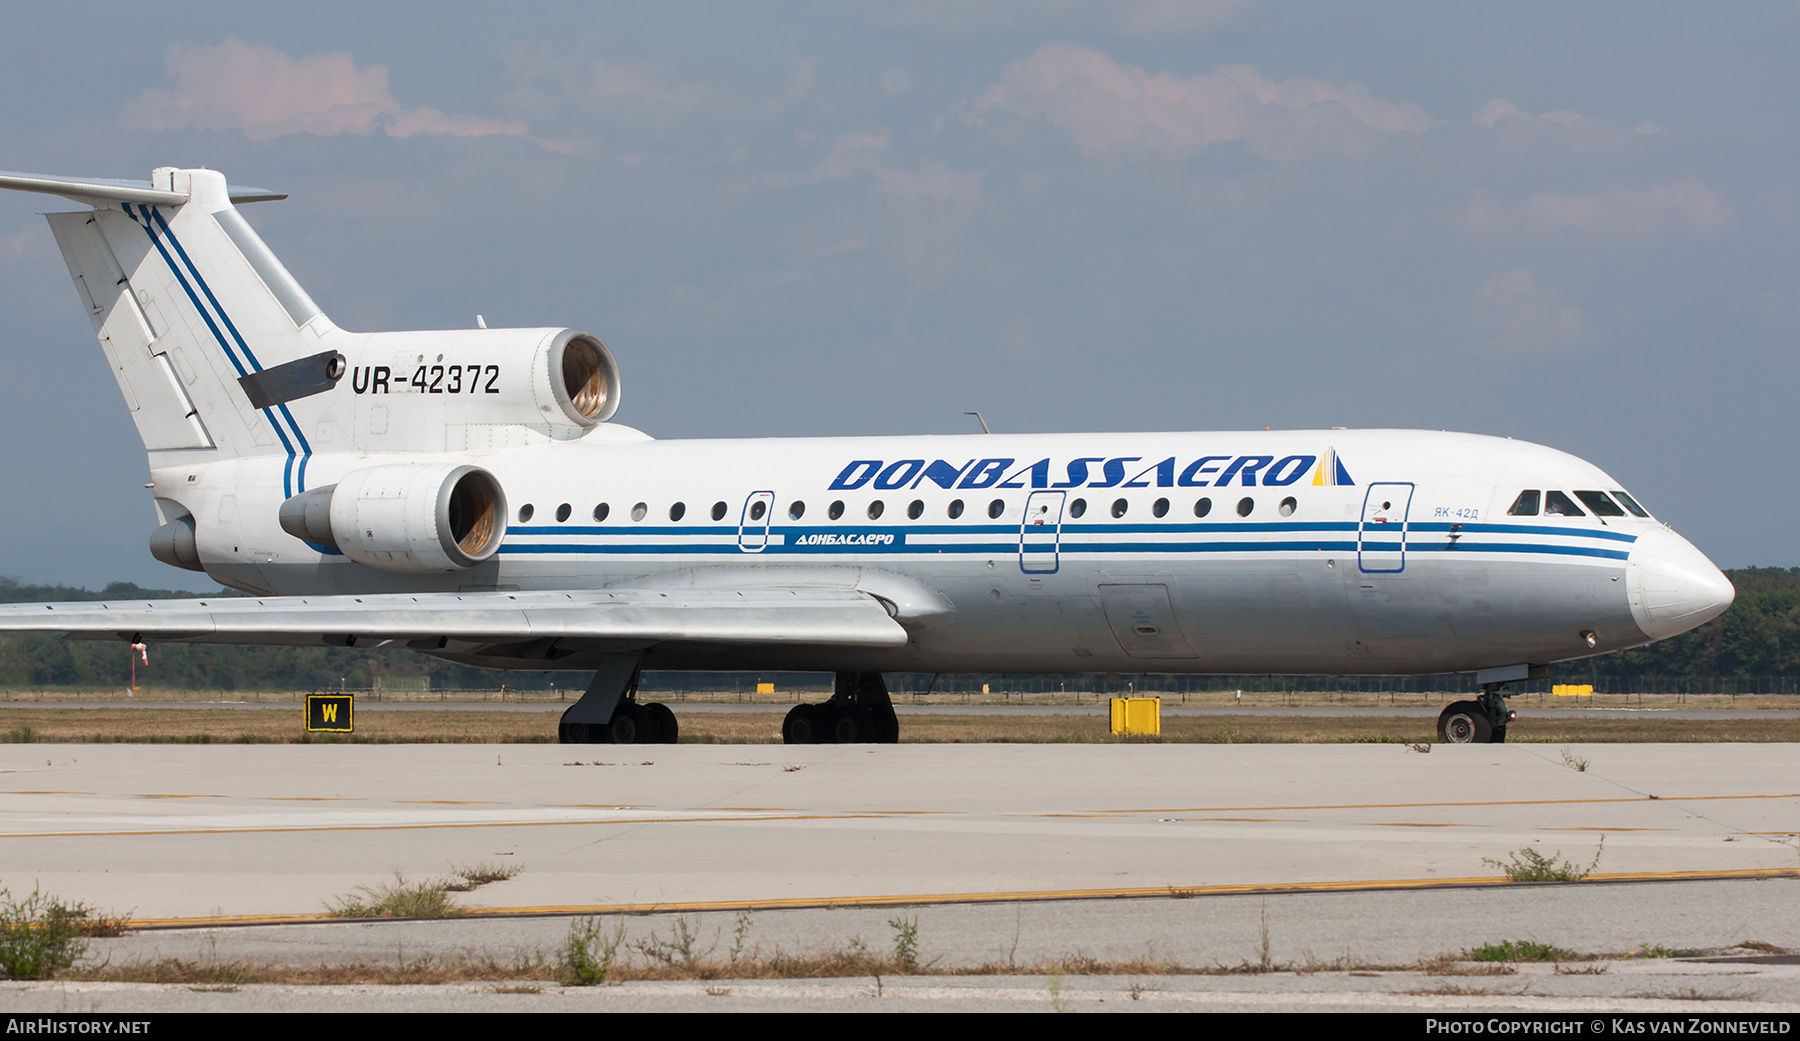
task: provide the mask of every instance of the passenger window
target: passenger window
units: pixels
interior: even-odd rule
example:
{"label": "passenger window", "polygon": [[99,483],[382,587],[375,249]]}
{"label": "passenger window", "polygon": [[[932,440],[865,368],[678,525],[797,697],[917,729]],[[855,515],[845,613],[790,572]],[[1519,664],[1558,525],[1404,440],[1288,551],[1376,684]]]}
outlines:
{"label": "passenger window", "polygon": [[726,503],[722,501],[718,501],[711,507],[711,518],[715,521],[720,521],[724,519],[728,508]]}
{"label": "passenger window", "polygon": [[1279,505],[1279,512],[1282,517],[1289,517],[1293,515],[1297,508],[1297,500],[1293,497],[1288,497],[1283,499]]}
{"label": "passenger window", "polygon": [[1254,509],[1255,504],[1252,498],[1246,497],[1241,499],[1237,505],[1237,512],[1240,517],[1246,517],[1250,515]]}
{"label": "passenger window", "polygon": [[530,504],[525,504],[519,509],[518,516],[520,523],[524,523],[529,522],[534,514],[534,506]]}
{"label": "passenger window", "polygon": [[761,521],[767,511],[767,505],[765,501],[759,500],[752,503],[749,513],[750,521]]}
{"label": "passenger window", "polygon": [[643,502],[639,502],[632,507],[631,516],[633,521],[642,521],[647,514],[647,504]]}
{"label": "passenger window", "polygon": [[947,509],[947,514],[950,519],[955,519],[960,517],[964,511],[964,504],[962,500],[956,499],[951,502]]}
{"label": "passenger window", "polygon": [[1169,501],[1165,498],[1158,498],[1153,505],[1153,515],[1157,518],[1161,518],[1167,515],[1170,506]]}
{"label": "passenger window", "polygon": [[1649,515],[1636,501],[1633,497],[1621,490],[1613,490],[1613,496],[1620,502],[1635,516],[1648,519]]}
{"label": "passenger window", "polygon": [[1581,502],[1587,505],[1594,514],[1601,517],[1613,517],[1624,516],[1625,512],[1602,491],[1594,490],[1577,490],[1575,494]]}
{"label": "passenger window", "polygon": [[845,509],[845,504],[840,500],[832,502],[828,508],[828,518],[835,521],[841,518]]}
{"label": "passenger window", "polygon": [[1203,497],[1196,501],[1193,512],[1197,518],[1205,518],[1210,512],[1212,505],[1210,498]]}
{"label": "passenger window", "polygon": [[914,500],[909,506],[907,510],[907,515],[909,519],[917,520],[921,517],[924,510],[924,505],[922,500]]}
{"label": "passenger window", "polygon": [[676,502],[670,507],[668,515],[671,521],[679,521],[685,516],[685,504],[681,502]]}
{"label": "passenger window", "polygon": [[1115,518],[1120,518],[1126,515],[1128,508],[1128,503],[1126,499],[1121,498],[1114,501],[1111,507],[1111,515]]}
{"label": "passenger window", "polygon": [[1538,516],[1540,507],[1540,492],[1536,490],[1526,490],[1521,492],[1507,512],[1511,516]]}
{"label": "passenger window", "polygon": [[1562,516],[1581,517],[1586,515],[1566,494],[1557,490],[1546,491],[1544,512],[1546,516]]}
{"label": "passenger window", "polygon": [[871,502],[867,510],[867,515],[869,519],[874,520],[880,518],[884,511],[884,503],[881,499]]}
{"label": "passenger window", "polygon": [[995,499],[990,502],[987,513],[990,518],[997,519],[1003,514],[1005,507],[1004,501],[1000,499]]}
{"label": "passenger window", "polygon": [[788,513],[790,520],[797,521],[803,517],[806,508],[803,501],[795,501],[791,503]]}
{"label": "passenger window", "polygon": [[566,522],[572,514],[572,506],[568,503],[563,503],[556,509],[556,518],[558,522]]}
{"label": "passenger window", "polygon": [[1079,518],[1083,516],[1087,508],[1087,504],[1083,498],[1076,498],[1070,505],[1069,510],[1071,518]]}
{"label": "passenger window", "polygon": [[596,505],[593,511],[593,519],[597,522],[604,522],[609,515],[610,511],[609,503],[601,503]]}

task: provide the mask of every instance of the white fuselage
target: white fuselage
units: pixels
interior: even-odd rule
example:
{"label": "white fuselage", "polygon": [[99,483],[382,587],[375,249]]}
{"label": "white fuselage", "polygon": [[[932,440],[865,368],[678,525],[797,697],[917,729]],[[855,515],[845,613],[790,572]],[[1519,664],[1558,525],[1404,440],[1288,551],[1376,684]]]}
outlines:
{"label": "white fuselage", "polygon": [[[423,458],[477,463],[498,477],[508,501],[508,530],[497,555],[472,569],[433,575],[398,575],[369,568],[296,540],[275,522],[294,467],[274,457],[155,469],[157,494],[202,518],[200,551],[210,575],[238,589],[275,594],[600,588],[683,572],[729,575],[731,584],[785,585],[847,570],[902,576],[943,594],[954,606],[954,617],[918,628],[899,650],[788,646],[651,648],[645,666],[669,668],[1055,672],[1432,673],[1564,660],[1641,645],[1709,619],[1731,601],[1730,585],[1705,557],[1657,520],[1632,516],[1508,516],[1521,490],[1614,492],[1622,486],[1590,463],[1528,442],[1466,434],[1372,430],[657,441],[610,424],[583,437]],[[320,452],[307,461],[307,484],[322,486],[382,455]],[[475,655],[482,664],[531,664]]]}

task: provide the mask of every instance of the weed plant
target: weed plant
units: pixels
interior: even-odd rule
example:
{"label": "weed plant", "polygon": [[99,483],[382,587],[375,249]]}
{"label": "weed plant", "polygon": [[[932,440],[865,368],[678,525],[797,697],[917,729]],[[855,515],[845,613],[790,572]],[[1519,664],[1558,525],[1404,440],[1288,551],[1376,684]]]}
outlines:
{"label": "weed plant", "polygon": [[1510,852],[1508,861],[1504,862],[1490,858],[1483,858],[1483,863],[1499,868],[1510,882],[1557,882],[1580,881],[1592,874],[1597,866],[1604,848],[1604,835],[1602,835],[1594,858],[1585,869],[1565,859],[1558,861],[1560,850],[1547,856],[1530,846]]}
{"label": "weed plant", "polygon": [[1485,944],[1466,951],[1469,960],[1479,962],[1558,962],[1576,960],[1580,956],[1574,952],[1551,945],[1528,940],[1519,940]]}
{"label": "weed plant", "polygon": [[124,931],[124,920],[100,915],[82,903],[66,903],[35,889],[29,897],[14,901],[9,890],[0,889],[0,977],[11,979],[43,979],[68,968],[86,954],[88,937],[121,935]]}

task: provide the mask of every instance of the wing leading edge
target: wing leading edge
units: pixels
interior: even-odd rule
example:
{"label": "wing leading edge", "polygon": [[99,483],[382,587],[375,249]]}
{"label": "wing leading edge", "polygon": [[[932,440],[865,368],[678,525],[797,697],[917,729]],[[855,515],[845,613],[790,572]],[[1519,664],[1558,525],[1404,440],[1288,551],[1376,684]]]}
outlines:
{"label": "wing leading edge", "polygon": [[0,632],[45,632],[83,639],[211,643],[364,646],[391,641],[449,641],[487,644],[556,639],[727,644],[901,647],[909,636],[880,600],[855,590],[804,588],[486,592],[260,597],[57,603],[0,606]]}

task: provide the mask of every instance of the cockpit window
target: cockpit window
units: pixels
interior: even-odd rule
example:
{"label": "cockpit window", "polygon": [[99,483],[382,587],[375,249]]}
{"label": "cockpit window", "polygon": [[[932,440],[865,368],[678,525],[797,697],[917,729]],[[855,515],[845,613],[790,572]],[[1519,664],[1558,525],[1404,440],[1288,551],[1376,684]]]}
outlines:
{"label": "cockpit window", "polygon": [[1540,492],[1536,490],[1526,490],[1521,492],[1507,512],[1510,516],[1538,516],[1540,508]]}
{"label": "cockpit window", "polygon": [[1634,498],[1622,490],[1614,490],[1612,495],[1634,515],[1641,518],[1648,518],[1649,514],[1637,502]]}
{"label": "cockpit window", "polygon": [[1544,512],[1546,516],[1566,516],[1577,517],[1586,516],[1585,512],[1579,507],[1563,492],[1555,490],[1546,491],[1545,507]]}
{"label": "cockpit window", "polygon": [[1575,494],[1584,503],[1597,515],[1602,517],[1625,516],[1625,511],[1602,491],[1594,490],[1577,490]]}

